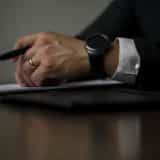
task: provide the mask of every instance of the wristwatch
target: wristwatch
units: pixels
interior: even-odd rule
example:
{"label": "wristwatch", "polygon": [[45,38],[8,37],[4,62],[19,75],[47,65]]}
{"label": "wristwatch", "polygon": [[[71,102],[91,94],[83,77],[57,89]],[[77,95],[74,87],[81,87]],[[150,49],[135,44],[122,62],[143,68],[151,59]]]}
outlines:
{"label": "wristwatch", "polygon": [[95,34],[90,36],[89,36],[86,41],[86,51],[87,49],[90,65],[91,71],[91,75],[93,79],[99,79],[107,77],[107,73],[105,72],[104,65],[104,57],[107,53],[111,47],[111,41],[110,41],[108,36],[104,34]]}

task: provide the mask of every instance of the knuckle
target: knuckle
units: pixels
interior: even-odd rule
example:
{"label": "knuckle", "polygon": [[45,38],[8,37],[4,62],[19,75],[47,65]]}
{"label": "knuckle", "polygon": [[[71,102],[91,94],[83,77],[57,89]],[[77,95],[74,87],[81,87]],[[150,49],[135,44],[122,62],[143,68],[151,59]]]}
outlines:
{"label": "knuckle", "polygon": [[49,54],[50,52],[50,48],[51,47],[48,46],[44,47],[43,51],[45,54]]}
{"label": "knuckle", "polygon": [[49,41],[48,37],[40,37],[37,43],[42,44],[48,44],[49,42]]}
{"label": "knuckle", "polygon": [[54,62],[52,61],[48,58],[46,59],[45,59],[43,64],[44,68],[44,69],[46,72],[52,69],[53,67],[54,69]]}
{"label": "knuckle", "polygon": [[26,54],[26,57],[31,56],[33,53],[33,49],[31,48],[27,50],[25,54]]}
{"label": "knuckle", "polygon": [[21,44],[23,40],[23,38],[21,37],[17,39],[15,45],[15,47],[19,47]]}
{"label": "knuckle", "polygon": [[45,37],[47,38],[42,37],[41,36],[37,42],[37,44],[42,45],[46,45],[50,43],[50,42],[49,38]]}
{"label": "knuckle", "polygon": [[23,37],[19,37],[16,41],[18,43],[20,43],[22,41]]}
{"label": "knuckle", "polygon": [[47,44],[53,40],[54,38],[55,40],[55,35],[53,33],[47,32],[40,32],[39,35],[39,43],[46,44]]}
{"label": "knuckle", "polygon": [[39,38],[42,40],[46,40],[47,38],[47,41],[49,37],[49,33],[45,32],[41,32],[43,33],[40,33]]}
{"label": "knuckle", "polygon": [[48,46],[45,46],[41,51],[44,57],[44,59],[48,59],[51,60],[53,58],[51,58],[54,51],[55,53],[54,49]]}
{"label": "knuckle", "polygon": [[39,34],[40,36],[44,36],[48,34],[47,32],[40,32]]}
{"label": "knuckle", "polygon": [[55,61],[47,59],[48,60],[44,60],[42,65],[43,65],[44,74],[49,74],[55,72],[55,71],[57,67]]}

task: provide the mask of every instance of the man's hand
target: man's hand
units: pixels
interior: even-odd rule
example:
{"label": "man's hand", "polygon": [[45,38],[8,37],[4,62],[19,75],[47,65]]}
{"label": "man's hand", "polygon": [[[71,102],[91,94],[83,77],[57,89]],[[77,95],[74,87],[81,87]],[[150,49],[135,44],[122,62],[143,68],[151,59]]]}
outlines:
{"label": "man's hand", "polygon": [[21,38],[18,40],[15,46],[16,49],[28,46],[32,47],[22,56],[18,57],[17,61],[16,74],[16,79],[17,83],[23,86],[40,86],[45,85],[48,80],[52,86],[58,81],[68,80],[72,80],[85,77],[89,75],[89,64],[87,52],[85,49],[85,42],[72,37],[61,34],[55,33],[39,33],[37,34],[29,35]]}

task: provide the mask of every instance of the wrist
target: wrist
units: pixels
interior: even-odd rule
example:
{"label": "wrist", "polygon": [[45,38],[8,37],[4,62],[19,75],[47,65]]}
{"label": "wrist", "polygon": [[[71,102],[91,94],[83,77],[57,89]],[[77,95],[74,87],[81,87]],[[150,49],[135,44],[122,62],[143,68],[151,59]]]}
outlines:
{"label": "wrist", "polygon": [[104,64],[104,57],[106,53],[105,52],[109,51],[112,45],[110,40],[108,36],[104,34],[95,34],[90,36],[89,36],[86,41],[86,48],[88,55],[90,66],[91,77],[94,79],[98,79],[105,78],[107,76],[105,71]]}
{"label": "wrist", "polygon": [[116,70],[118,66],[119,58],[119,40],[117,39],[116,38],[112,44],[112,46],[110,50],[105,54],[104,59],[104,68],[106,73],[108,77],[112,77]]}

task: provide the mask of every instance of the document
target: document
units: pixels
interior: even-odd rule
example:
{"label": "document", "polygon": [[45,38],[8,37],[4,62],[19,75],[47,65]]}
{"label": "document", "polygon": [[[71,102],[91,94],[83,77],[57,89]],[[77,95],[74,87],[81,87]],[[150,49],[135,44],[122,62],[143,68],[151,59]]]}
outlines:
{"label": "document", "polygon": [[39,87],[22,87],[17,84],[1,84],[0,87],[0,94],[2,95],[4,93],[12,93],[25,92],[40,91],[59,90],[64,89],[81,88],[93,87],[102,86],[106,86],[119,85],[123,84],[123,82],[112,80],[108,80],[109,79],[105,80],[92,80],[84,81],[72,82],[63,84],[56,86]]}

